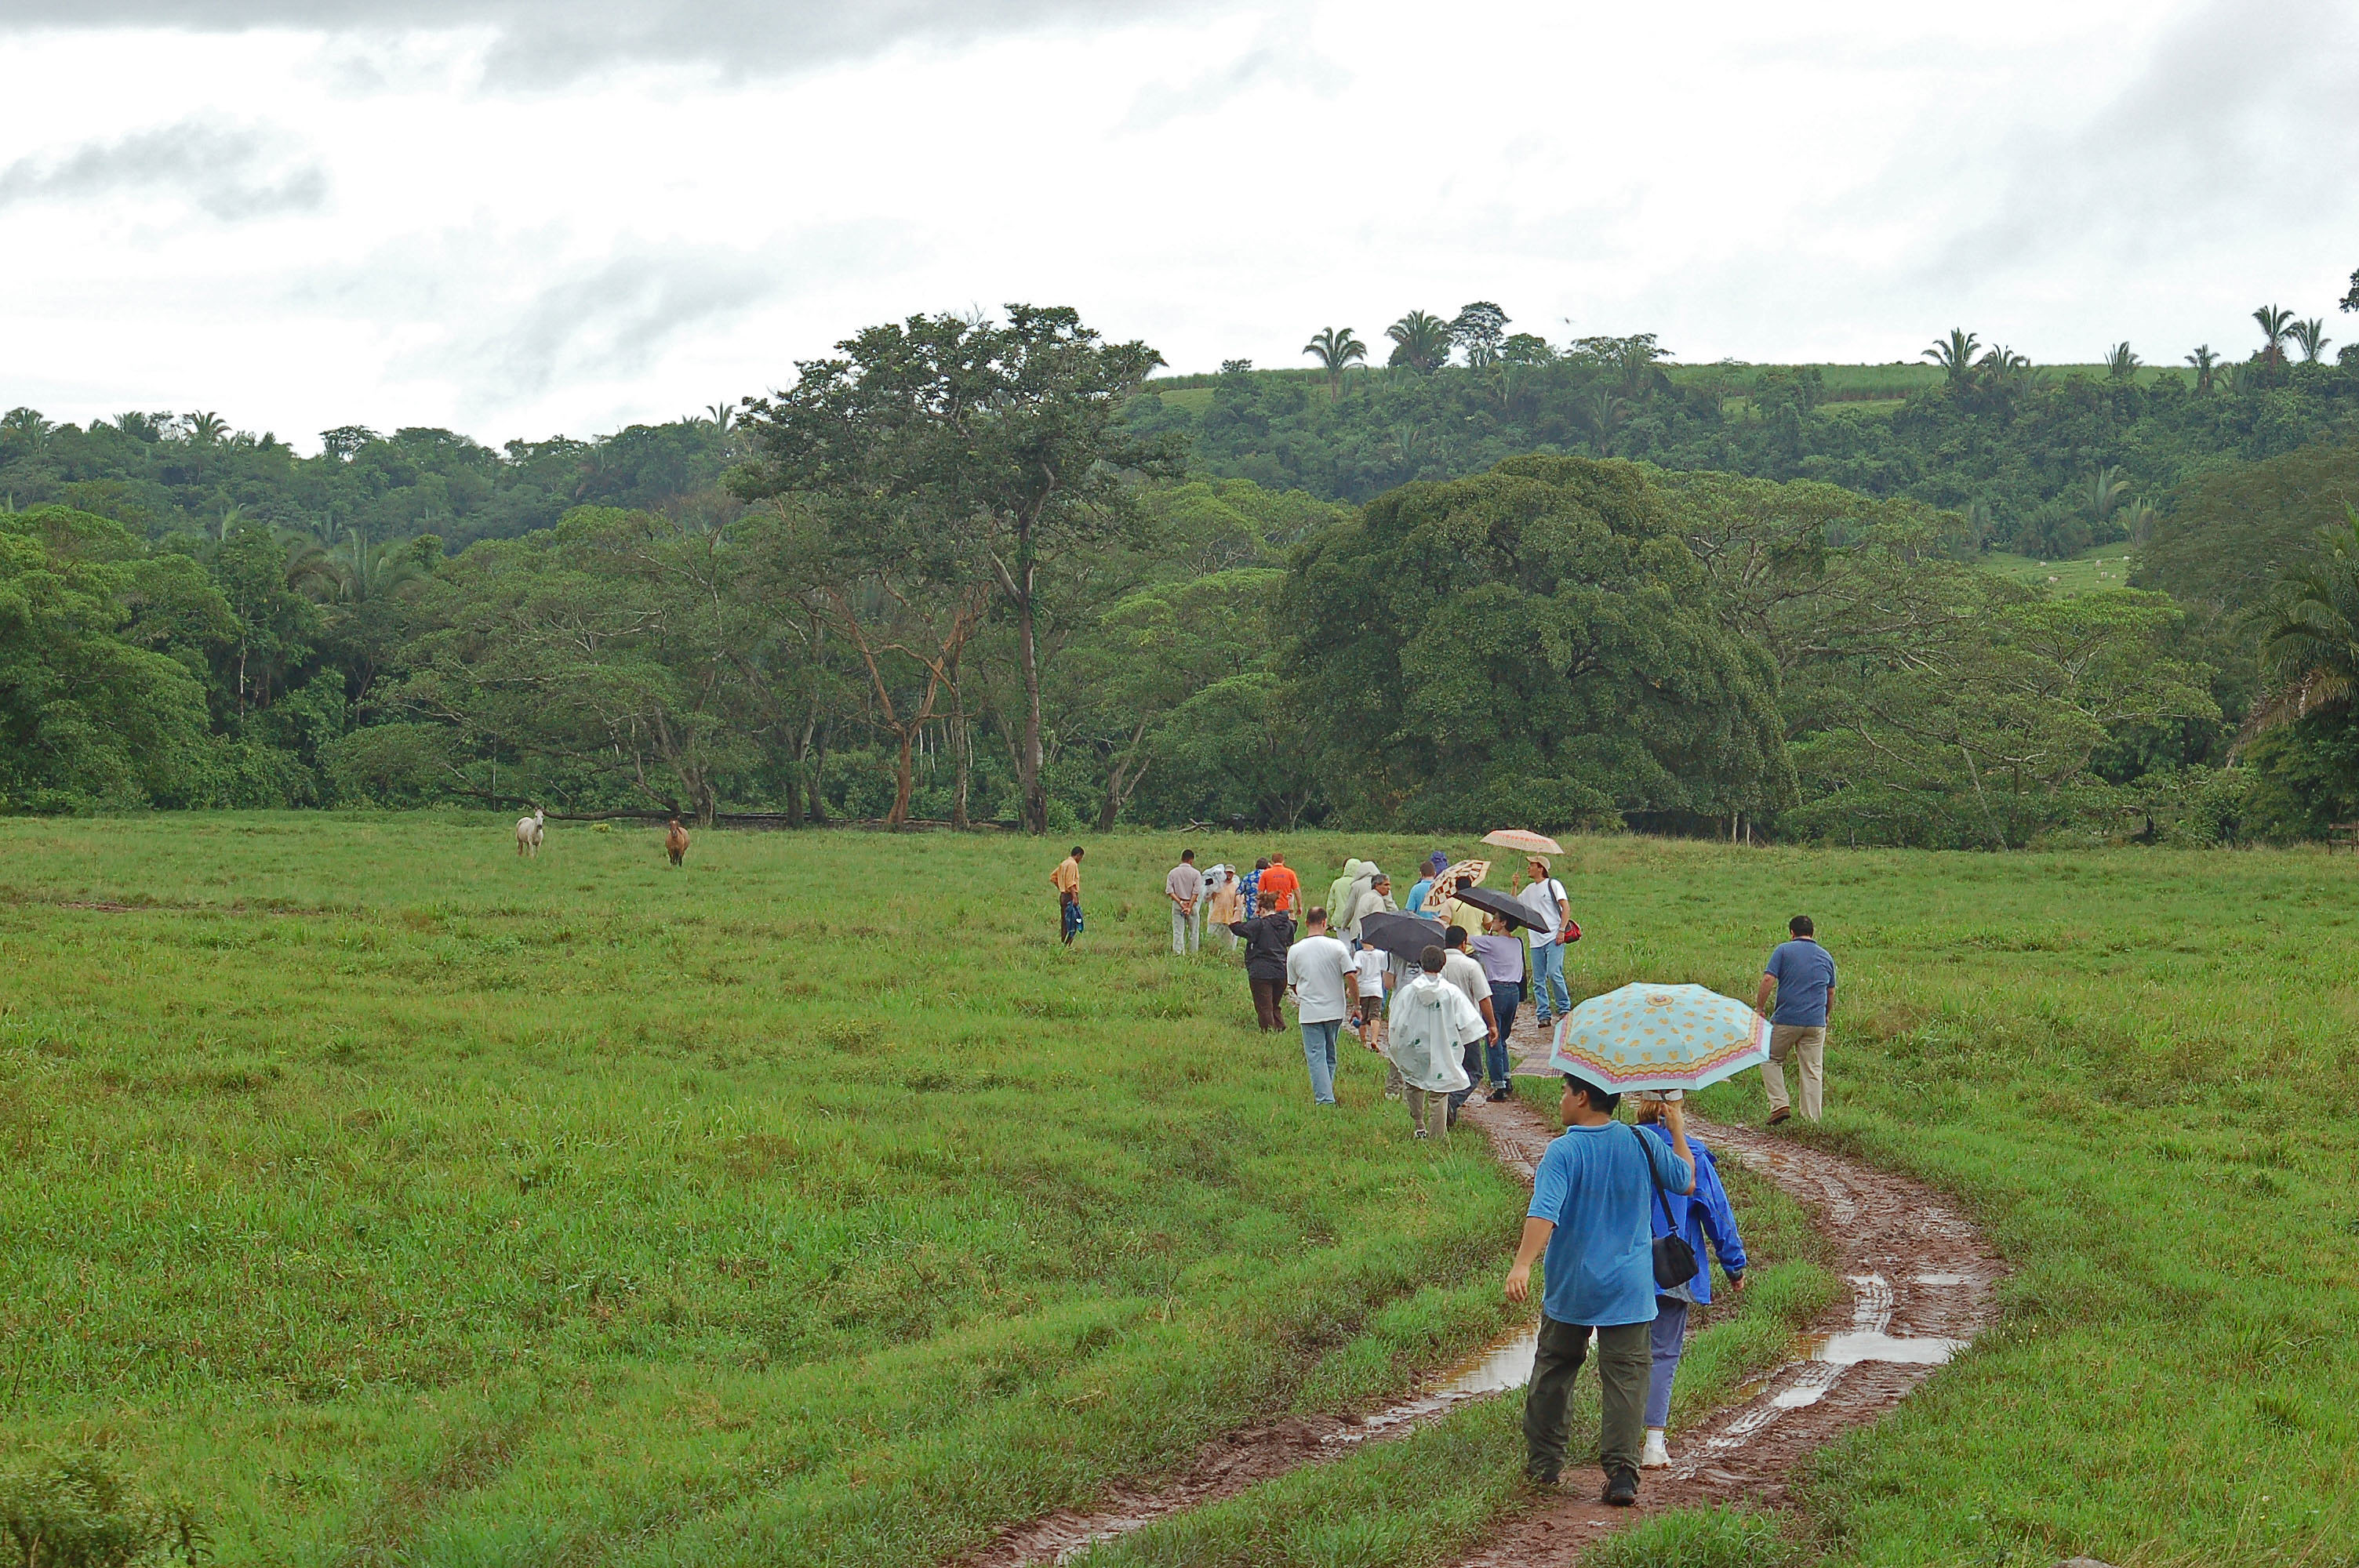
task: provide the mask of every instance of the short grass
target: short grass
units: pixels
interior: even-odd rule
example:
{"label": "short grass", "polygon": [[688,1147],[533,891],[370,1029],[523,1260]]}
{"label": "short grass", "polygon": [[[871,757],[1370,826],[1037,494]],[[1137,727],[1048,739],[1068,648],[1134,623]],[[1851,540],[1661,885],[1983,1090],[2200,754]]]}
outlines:
{"label": "short grass", "polygon": [[[645,832],[561,830],[530,866],[483,816],[280,816],[1,823],[0,925],[12,959],[0,1049],[0,1381],[7,1466],[33,1449],[91,1455],[207,1517],[223,1562],[919,1563],[949,1556],[996,1526],[1175,1460],[1225,1426],[1301,1405],[1364,1406],[1508,1323],[1494,1292],[1520,1194],[1475,1148],[1414,1153],[1357,1059],[1342,1114],[1311,1115],[1294,1044],[1255,1036],[1233,970],[1160,953],[1166,836],[1116,835],[1093,844],[1089,933],[1074,953],[1056,947],[1043,879],[1058,848],[995,838],[705,835],[675,873]],[[1584,992],[1645,975],[1746,994],[1787,914],[1813,913],[1843,969],[1823,1141],[1953,1192],[2017,1264],[2000,1327],[1883,1422],[1827,1452],[1799,1495],[1809,1553],[1845,1564],[2045,1563],[2081,1551],[2120,1563],[2348,1564],[2359,1532],[2359,985],[2351,863],[2314,852],[2145,851],[2002,856],[1791,850],[1600,838],[1560,861],[1587,934],[1573,969]],[[1304,1488],[1295,1561],[1417,1563],[1494,1506],[1512,1400],[1284,1486]],[[1348,852],[1406,863],[1446,843],[1301,835],[1287,846],[1314,888]],[[1708,1562],[1754,1525],[1683,1526]],[[1759,1114],[1750,1084],[1711,1096],[1722,1114]],[[1696,1398],[1727,1372],[1695,1362]]]}
{"label": "short grass", "polygon": [[1344,1112],[1310,1105],[1296,1041],[1257,1037],[1225,968],[1161,953],[1163,842],[1117,838],[1089,859],[1091,933],[1071,952],[1056,945],[1043,847],[985,838],[703,834],[677,872],[649,833],[555,827],[538,861],[515,858],[506,822],[476,816],[225,816],[1,824],[0,923],[12,959],[0,1048],[0,1385],[8,1411],[0,1476],[42,1454],[96,1454],[151,1495],[192,1502],[222,1563],[926,1563],[1294,1403],[1364,1407],[1509,1322],[1493,1277],[1522,1210],[1519,1187],[1474,1145],[1430,1158],[1374,1108],[1371,1067],[1355,1062]]}
{"label": "short grass", "polygon": [[2047,588],[2052,595],[2066,598],[2126,587],[2134,566],[2128,546],[2118,543],[2093,547],[2067,559],[2043,560],[2000,551],[1986,552],[1977,559],[1981,566],[2013,580]]}

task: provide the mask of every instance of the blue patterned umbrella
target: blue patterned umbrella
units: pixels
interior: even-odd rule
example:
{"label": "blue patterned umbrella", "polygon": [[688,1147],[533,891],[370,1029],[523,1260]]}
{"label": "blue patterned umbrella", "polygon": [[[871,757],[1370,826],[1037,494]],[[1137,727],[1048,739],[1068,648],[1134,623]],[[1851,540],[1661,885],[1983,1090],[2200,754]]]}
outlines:
{"label": "blue patterned umbrella", "polygon": [[1551,1072],[1573,1074],[1612,1092],[1696,1090],[1767,1061],[1770,1023],[1749,1005],[1691,984],[1668,985],[1636,982],[1583,1001],[1557,1024],[1549,1066]]}

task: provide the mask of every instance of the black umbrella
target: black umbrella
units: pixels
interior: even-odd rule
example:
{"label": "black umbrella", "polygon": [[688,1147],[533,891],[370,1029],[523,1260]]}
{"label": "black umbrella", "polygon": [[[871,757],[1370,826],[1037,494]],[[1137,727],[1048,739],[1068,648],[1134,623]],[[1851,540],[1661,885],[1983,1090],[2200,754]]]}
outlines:
{"label": "black umbrella", "polygon": [[1415,962],[1427,946],[1440,946],[1445,927],[1439,922],[1404,914],[1379,911],[1362,917],[1360,940],[1363,944]]}
{"label": "black umbrella", "polygon": [[1464,885],[1456,889],[1451,897],[1470,906],[1501,917],[1510,923],[1539,930],[1549,929],[1549,923],[1533,913],[1530,908],[1510,894],[1475,885]]}

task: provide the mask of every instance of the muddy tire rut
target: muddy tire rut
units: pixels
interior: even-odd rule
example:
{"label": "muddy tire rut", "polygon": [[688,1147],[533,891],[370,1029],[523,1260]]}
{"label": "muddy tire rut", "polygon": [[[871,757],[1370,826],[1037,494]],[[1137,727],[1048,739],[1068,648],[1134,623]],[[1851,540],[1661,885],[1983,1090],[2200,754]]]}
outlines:
{"label": "muddy tire rut", "polygon": [[[1802,1464],[1825,1442],[1880,1417],[1996,1318],[1995,1290],[2006,1264],[1950,1201],[1917,1182],[1761,1130],[1693,1119],[1691,1126],[1723,1161],[1733,1159],[1774,1183],[1812,1214],[1850,1290],[1798,1336],[1791,1359],[1739,1390],[1733,1401],[1671,1438],[1672,1469],[1646,1473],[1636,1509],[1610,1509],[1598,1501],[1604,1479],[1595,1465],[1568,1468],[1561,1491],[1503,1518],[1478,1549],[1458,1560],[1466,1568],[1570,1564],[1599,1539],[1655,1511],[1725,1503],[1780,1507]],[[1527,1326],[1412,1397],[1366,1418],[1293,1417],[1241,1431],[1208,1445],[1182,1472],[1152,1481],[1114,1486],[1089,1510],[1060,1510],[1009,1530],[961,1561],[962,1568],[1017,1568],[1066,1562],[1090,1545],[1243,1492],[1304,1465],[1332,1462],[1369,1443],[1401,1438],[1467,1402],[1520,1387],[1528,1371],[1532,1329]],[[1459,1125],[1481,1130],[1499,1160],[1527,1182],[1555,1135],[1553,1079],[1532,1075],[1533,1095],[1467,1107]],[[1545,1059],[1546,1041],[1517,1032],[1518,1076]]]}

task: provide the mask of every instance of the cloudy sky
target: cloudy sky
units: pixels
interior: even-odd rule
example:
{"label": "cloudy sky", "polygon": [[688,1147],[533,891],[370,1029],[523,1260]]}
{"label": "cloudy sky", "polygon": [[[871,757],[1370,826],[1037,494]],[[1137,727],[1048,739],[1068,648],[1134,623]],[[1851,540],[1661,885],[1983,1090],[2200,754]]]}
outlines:
{"label": "cloudy sky", "polygon": [[1971,5],[1702,3],[1039,0],[7,0],[0,23],[0,406],[29,404],[60,419],[204,407],[310,448],[329,425],[447,425],[495,442],[676,417],[766,386],[867,321],[1016,300],[1072,304],[1108,334],[1147,339],[1181,371],[1239,356],[1287,365],[1316,328],[1350,325],[1372,341],[1401,312],[1490,297],[1544,336],[1654,330],[1682,358],[1901,360],[1954,323],[2049,362],[2094,359],[2115,339],[2170,362],[2201,341],[2243,353],[2259,303],[2329,317],[2358,260],[2359,7],[2320,0],[1985,0]]}

